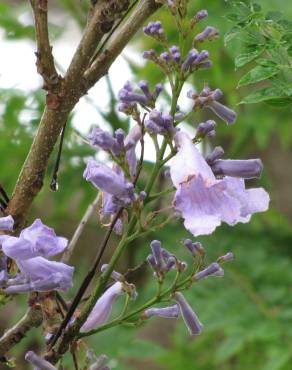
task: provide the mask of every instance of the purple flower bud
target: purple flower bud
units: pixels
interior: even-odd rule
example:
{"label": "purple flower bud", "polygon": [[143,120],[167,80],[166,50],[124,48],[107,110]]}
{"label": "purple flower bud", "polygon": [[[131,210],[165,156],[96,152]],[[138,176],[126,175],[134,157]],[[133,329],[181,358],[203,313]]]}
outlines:
{"label": "purple flower bud", "polygon": [[210,133],[212,131],[213,131],[216,125],[216,122],[212,120],[206,120],[208,121],[199,124],[197,128],[196,138],[197,137],[203,137]]}
{"label": "purple flower bud", "polygon": [[144,191],[141,191],[139,194],[139,198],[142,202],[143,201],[146,199],[147,195],[148,194]]}
{"label": "purple flower bud", "polygon": [[157,240],[153,240],[150,245],[151,247],[152,252],[155,260],[156,265],[158,269],[162,268],[163,264],[162,251],[161,246],[161,242]]}
{"label": "purple flower bud", "polygon": [[209,52],[205,50],[204,50],[200,52],[197,56],[194,61],[194,65],[198,65],[204,61],[209,57]]}
{"label": "purple flower bud", "polygon": [[205,159],[208,164],[211,165],[211,164],[222,156],[224,155],[224,151],[222,147],[218,146],[214,148],[212,152],[207,155]]}
{"label": "purple flower bud", "polygon": [[122,149],[124,146],[125,132],[120,128],[115,131],[115,136],[118,144]]}
{"label": "purple flower bud", "polygon": [[216,28],[209,26],[207,26],[202,32],[197,35],[196,36],[194,40],[195,43],[202,42],[206,40],[211,40],[219,37],[219,32]]}
{"label": "purple flower bud", "polygon": [[203,10],[205,9],[198,11],[196,15],[196,17],[198,20],[202,20],[204,18],[208,16],[208,14],[207,10]]}
{"label": "purple flower bud", "polygon": [[160,54],[160,58],[165,61],[168,62],[171,60],[170,56],[168,52],[164,52]]}
{"label": "purple flower bud", "polygon": [[142,57],[145,59],[149,59],[151,60],[156,57],[156,51],[153,49],[146,51],[143,52]]}
{"label": "purple flower bud", "polygon": [[177,318],[179,315],[179,307],[178,305],[174,305],[172,306],[161,308],[151,308],[144,311],[143,316],[143,317],[148,318],[154,317],[155,316],[165,318]]}
{"label": "purple flower bud", "polygon": [[201,323],[198,318],[196,314],[186,300],[182,293],[178,292],[176,292],[174,296],[174,297],[178,304],[180,309],[180,312],[182,316],[190,335],[198,335],[201,333],[203,325]]}
{"label": "purple flower bud", "polygon": [[151,94],[149,90],[149,85],[147,81],[143,80],[139,82],[138,85],[143,92],[145,96],[149,99],[151,99]]}
{"label": "purple flower bud", "polygon": [[103,130],[99,128],[94,128],[88,136],[89,143],[93,146],[98,146],[102,149],[107,151],[111,150],[117,146],[116,142],[109,132]]}
{"label": "purple flower bud", "polygon": [[216,101],[214,101],[209,104],[208,105],[209,108],[218,116],[224,121],[228,124],[232,124],[235,122],[237,115],[235,112],[224,105]]}
{"label": "purple flower bud", "polygon": [[156,83],[154,92],[153,97],[156,99],[162,91],[163,90],[163,86],[161,84],[157,84]]}
{"label": "purple flower bud", "polygon": [[208,267],[201,271],[200,271],[194,275],[193,280],[196,281],[201,280],[207,277],[212,276],[216,276],[220,277],[224,276],[224,271],[218,263],[214,262],[215,263],[211,263]]}
{"label": "purple flower bud", "polygon": [[50,363],[39,356],[34,352],[32,351],[28,351],[25,356],[25,360],[29,362],[35,366],[40,370],[57,370],[57,368]]}
{"label": "purple flower bud", "polygon": [[204,249],[201,243],[199,242],[193,242],[189,239],[185,239],[187,240],[184,240],[184,245],[191,253],[194,256],[199,253],[199,254],[203,255],[204,253]]}
{"label": "purple flower bud", "polygon": [[167,272],[175,267],[176,263],[176,258],[174,256],[170,256],[168,259],[164,268],[164,271]]}
{"label": "purple flower bud", "polygon": [[157,268],[156,262],[154,257],[151,253],[150,255],[148,255],[146,259],[149,264],[153,270],[156,270]]}
{"label": "purple flower bud", "polygon": [[159,40],[164,34],[164,30],[163,29],[160,21],[156,21],[154,22],[150,22],[147,26],[143,27],[143,30],[146,35],[151,36],[157,38],[158,36]]}
{"label": "purple flower bud", "polygon": [[219,257],[217,260],[218,263],[226,262],[234,260],[234,254],[232,252],[228,252],[228,253],[224,255]]}
{"label": "purple flower bud", "polygon": [[212,67],[213,66],[213,62],[209,60],[204,62],[203,62],[199,64],[198,65],[197,67],[201,69],[208,69]]}
{"label": "purple flower bud", "polygon": [[113,304],[116,298],[124,293],[123,286],[121,282],[117,282],[106,290],[104,294],[99,298],[84,324],[83,325],[80,330],[82,332],[86,332],[95,329],[99,327],[107,322],[111,313]]}
{"label": "purple flower bud", "polygon": [[224,176],[228,176],[248,179],[259,178],[261,175],[263,167],[261,159],[237,160],[222,160],[218,159],[211,164],[211,168],[215,175]]}
{"label": "purple flower bud", "polygon": [[172,54],[179,52],[180,52],[180,50],[178,46],[174,45],[170,47],[169,50]]}
{"label": "purple flower bud", "polygon": [[188,54],[184,62],[183,62],[181,67],[183,72],[187,72],[191,67],[193,63],[197,57],[198,55],[198,51],[196,49],[192,49]]}
{"label": "purple flower bud", "polygon": [[[125,280],[123,275],[116,271],[112,271],[111,275],[112,279],[113,279],[117,281],[123,281]],[[108,269],[109,265],[110,264],[103,264],[101,267],[101,272],[105,272]]]}
{"label": "purple flower bud", "polygon": [[9,215],[9,216],[4,217],[0,217],[0,230],[11,231],[13,230],[14,222],[14,221],[13,217]]}

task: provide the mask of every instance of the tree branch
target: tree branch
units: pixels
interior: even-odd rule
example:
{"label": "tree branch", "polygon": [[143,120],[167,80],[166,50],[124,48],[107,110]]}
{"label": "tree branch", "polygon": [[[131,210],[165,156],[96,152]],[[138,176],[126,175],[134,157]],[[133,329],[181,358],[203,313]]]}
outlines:
{"label": "tree branch", "polygon": [[27,332],[32,328],[41,325],[43,318],[42,310],[40,305],[35,305],[29,308],[27,312],[20,320],[17,324],[10,329],[6,331],[0,340],[0,361],[10,349],[24,338]]}
{"label": "tree branch", "polygon": [[103,76],[107,73],[109,68],[115,59],[122,51],[125,46],[131,39],[145,21],[162,6],[158,4],[153,0],[141,0],[124,24],[115,31],[108,45],[102,53],[98,55],[97,59],[93,62],[89,69],[86,71],[84,76],[86,80],[87,87],[90,88]]}

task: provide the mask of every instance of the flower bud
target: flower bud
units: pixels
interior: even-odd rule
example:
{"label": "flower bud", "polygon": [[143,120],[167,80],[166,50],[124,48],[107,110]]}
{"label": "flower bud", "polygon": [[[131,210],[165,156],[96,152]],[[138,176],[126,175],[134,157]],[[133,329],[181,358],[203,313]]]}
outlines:
{"label": "flower bud", "polygon": [[196,314],[186,300],[182,293],[178,292],[176,292],[174,296],[174,298],[177,302],[179,306],[181,315],[182,315],[183,319],[190,334],[191,335],[198,335],[201,333],[203,325],[201,323],[198,318]]}

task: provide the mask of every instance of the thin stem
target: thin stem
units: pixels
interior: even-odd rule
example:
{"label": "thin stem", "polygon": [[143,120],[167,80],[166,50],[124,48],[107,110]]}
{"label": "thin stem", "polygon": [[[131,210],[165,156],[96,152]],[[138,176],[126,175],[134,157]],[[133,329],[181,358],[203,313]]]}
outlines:
{"label": "thin stem", "polygon": [[0,192],[3,197],[4,201],[8,204],[10,200],[8,195],[3,186],[0,184]]}
{"label": "thin stem", "polygon": [[68,263],[74,250],[77,243],[84,230],[85,226],[88,222],[96,209],[97,206],[99,202],[102,193],[98,193],[98,194],[92,203],[90,203],[78,226],[74,233],[74,234],[71,240],[62,257],[61,261],[65,263]]}
{"label": "thin stem", "polygon": [[60,163],[63,145],[66,127],[67,125],[67,121],[66,121],[62,129],[61,134],[59,146],[58,150],[57,157],[54,168],[52,179],[50,185],[50,189],[53,191],[57,191],[58,189],[58,174]]}

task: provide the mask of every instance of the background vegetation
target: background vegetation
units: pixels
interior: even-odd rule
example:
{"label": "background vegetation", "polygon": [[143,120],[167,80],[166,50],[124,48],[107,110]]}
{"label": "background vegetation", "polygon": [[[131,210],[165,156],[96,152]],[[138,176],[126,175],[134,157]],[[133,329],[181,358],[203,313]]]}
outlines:
{"label": "background vegetation", "polygon": [[[270,212],[254,216],[251,224],[232,227],[221,227],[209,238],[199,238],[206,248],[210,260],[230,250],[236,254],[236,261],[227,266],[225,278],[206,281],[194,288],[188,298],[206,327],[200,337],[191,339],[181,323],[175,324],[171,321],[154,320],[137,331],[127,327],[110,330],[90,339],[88,345],[98,353],[106,353],[112,360],[111,366],[118,369],[217,370],[290,370],[292,361],[292,294],[291,290],[292,228],[292,172],[289,165],[292,159],[291,99],[292,93],[291,64],[292,60],[292,17],[292,3],[281,0],[260,0],[257,5],[248,6],[238,2],[205,0],[190,2],[194,12],[202,8],[208,9],[209,15],[207,22],[220,30],[221,38],[207,46],[214,64],[212,69],[200,74],[191,84],[199,88],[207,81],[212,88],[221,88],[229,105],[238,111],[238,121],[233,127],[218,125],[217,136],[210,142],[210,146],[223,145],[227,157],[244,158],[260,156],[266,166],[260,183],[269,190],[272,199]],[[52,157],[44,189],[34,204],[30,218],[41,217],[44,222],[55,227],[57,232],[70,238],[88,204],[95,196],[95,190],[82,180],[85,158],[92,153],[69,124],[66,134],[59,179],[59,192],[50,192],[49,187],[54,161]],[[0,181],[10,194],[38,124],[43,107],[44,93],[39,89],[32,91],[2,88],[0,75],[0,152],[1,164]],[[21,1],[17,8],[3,2],[0,6],[0,25],[4,37],[12,42],[19,39],[34,40],[33,26],[23,24],[22,17],[30,8]],[[72,259],[77,268],[75,279],[76,286],[85,271],[104,231],[98,227],[97,215],[87,227]],[[61,0],[52,4],[51,28],[55,39],[62,39],[65,30],[54,24],[54,14],[61,12],[70,27],[69,19],[74,19],[76,29],[85,22],[84,2]],[[180,241],[188,235],[179,224],[171,224],[155,236],[168,248],[184,255]],[[1,326],[2,330],[24,313],[26,297],[16,298],[1,310]],[[108,79],[108,87],[111,98],[106,111],[99,113],[113,129],[119,127],[127,128],[128,124],[115,110],[115,98],[110,89],[112,76],[110,71]],[[15,349],[17,369],[27,369],[22,357],[27,349],[38,348],[43,342],[38,329]],[[149,239],[138,245],[132,245],[126,258],[120,266],[121,272],[133,266],[149,253]],[[163,76],[149,63],[141,67],[127,58],[136,80],[147,79],[153,84],[160,82]],[[150,294],[148,281],[152,274],[143,268],[136,277],[140,299]],[[161,19],[175,44],[176,33],[168,13],[162,9],[155,17]],[[140,33],[130,46],[139,52],[155,46]],[[190,125],[204,117],[190,118]],[[92,101],[93,107],[100,111],[97,101]],[[11,62],[11,75],[16,65]],[[86,122],[96,124],[101,122]]]}

